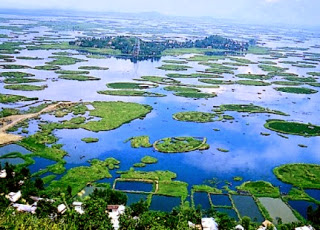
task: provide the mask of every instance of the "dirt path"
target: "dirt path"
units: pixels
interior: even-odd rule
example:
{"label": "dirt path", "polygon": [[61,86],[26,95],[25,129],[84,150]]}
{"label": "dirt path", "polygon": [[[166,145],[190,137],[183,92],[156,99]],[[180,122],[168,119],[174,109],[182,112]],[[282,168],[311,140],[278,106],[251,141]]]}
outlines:
{"label": "dirt path", "polygon": [[3,125],[0,129],[0,146],[5,145],[21,140],[23,136],[12,134],[10,134],[6,133],[6,131],[21,122],[27,119],[29,119],[37,117],[43,113],[45,113],[50,112],[63,107],[69,106],[74,103],[70,102],[61,102],[54,104],[50,105],[39,112],[37,113],[26,114],[18,115],[14,115],[2,118],[0,118],[0,123],[4,124]]}

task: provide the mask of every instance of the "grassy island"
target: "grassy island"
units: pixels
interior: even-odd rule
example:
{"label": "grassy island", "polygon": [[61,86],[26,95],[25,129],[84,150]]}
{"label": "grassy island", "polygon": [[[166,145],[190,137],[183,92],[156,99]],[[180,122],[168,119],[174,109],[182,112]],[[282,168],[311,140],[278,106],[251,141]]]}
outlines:
{"label": "grassy island", "polygon": [[93,138],[90,137],[86,138],[82,138],[81,140],[85,142],[86,143],[94,143],[99,141],[99,139],[97,138]]}
{"label": "grassy island", "polygon": [[280,192],[279,188],[272,185],[271,183],[263,181],[257,181],[253,182],[251,181],[247,181],[249,182],[245,182],[241,185],[237,187],[238,190],[247,191],[254,195],[258,197],[272,197],[276,198],[280,197]]}
{"label": "grassy island", "polygon": [[286,114],[280,111],[274,110],[273,110],[252,104],[223,104],[213,110],[216,112],[234,111],[238,112],[255,113],[266,113],[279,115],[288,116],[288,114]]}
{"label": "grassy island", "polygon": [[213,113],[200,112],[194,111],[190,111],[192,112],[180,112],[173,115],[173,118],[176,120],[181,121],[194,122],[203,123],[216,121],[213,119],[218,116],[217,115]]}
{"label": "grassy island", "polygon": [[299,188],[302,188],[307,189],[305,188],[314,189],[320,189],[320,165],[312,164],[286,164],[275,168],[273,171],[277,178],[283,182],[287,183]]}
{"label": "grassy island", "polygon": [[281,92],[289,93],[300,94],[314,94],[318,92],[317,90],[301,87],[278,87],[274,89]]}
{"label": "grassy island", "polygon": [[280,132],[280,133],[296,135],[308,137],[316,136],[320,136],[320,126],[316,126],[316,125],[294,122],[272,119],[274,120],[269,120],[265,123],[264,127],[273,131]]}
{"label": "grassy island", "polygon": [[204,150],[209,149],[209,145],[206,142],[206,138],[185,137],[174,137],[170,138],[164,138],[160,140],[155,142],[153,146],[157,151],[167,153],[177,153],[188,152],[196,150]]}
{"label": "grassy island", "polygon": [[135,136],[137,137],[132,137],[125,141],[125,143],[129,141],[131,142],[131,147],[134,148],[144,147],[147,148],[152,147],[152,143],[151,145],[149,136]]}
{"label": "grassy island", "polygon": [[110,90],[98,91],[99,94],[101,94],[115,96],[132,96],[149,97],[164,97],[167,95],[157,93],[147,92],[148,91],[131,90],[127,89],[129,90]]}
{"label": "grassy island", "polygon": [[63,74],[58,76],[60,77],[58,78],[68,80],[87,81],[99,80],[101,79],[96,77],[83,75],[71,74]]}
{"label": "grassy island", "polygon": [[34,85],[19,84],[19,85],[14,84],[12,85],[5,85],[4,88],[7,89],[21,91],[38,91],[43,90],[48,87],[45,85],[40,86]]}

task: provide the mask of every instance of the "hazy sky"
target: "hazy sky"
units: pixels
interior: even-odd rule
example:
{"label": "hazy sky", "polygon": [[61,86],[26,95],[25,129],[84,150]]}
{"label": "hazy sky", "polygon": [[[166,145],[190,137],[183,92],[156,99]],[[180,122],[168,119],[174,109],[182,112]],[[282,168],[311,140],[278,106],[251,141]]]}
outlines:
{"label": "hazy sky", "polygon": [[0,8],[15,9],[66,9],[92,11],[134,12],[146,12],[155,11],[165,14],[183,16],[210,16],[214,18],[237,19],[240,21],[250,21],[258,23],[277,23],[282,22],[286,24],[315,25],[320,26],[320,0],[158,0],[69,0],[0,0]]}

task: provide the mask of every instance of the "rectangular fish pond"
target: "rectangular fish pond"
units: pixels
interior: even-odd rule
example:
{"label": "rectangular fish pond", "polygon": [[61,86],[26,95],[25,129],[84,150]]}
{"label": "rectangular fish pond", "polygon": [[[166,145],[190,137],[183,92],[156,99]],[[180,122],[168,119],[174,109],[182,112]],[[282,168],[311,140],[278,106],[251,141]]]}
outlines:
{"label": "rectangular fish pond", "polygon": [[127,202],[127,206],[130,206],[131,204],[139,202],[141,200],[146,201],[148,196],[148,194],[136,193],[126,193],[126,194],[128,198]]}
{"label": "rectangular fish pond", "polygon": [[211,208],[211,205],[209,199],[208,193],[202,192],[195,192],[193,195],[193,199],[195,207],[198,207],[196,206],[200,205],[202,209],[206,210]]}
{"label": "rectangular fish pond", "polygon": [[238,216],[235,210],[230,208],[215,208],[215,210],[221,213],[225,213],[226,214],[230,217],[236,220],[237,221],[239,220]]}
{"label": "rectangular fish pond", "polygon": [[261,203],[267,210],[276,225],[278,223],[277,219],[281,218],[282,222],[285,223],[289,223],[296,222],[298,221],[296,217],[294,215],[292,211],[281,199],[277,198],[273,198],[261,197],[263,198],[258,198]]}
{"label": "rectangular fish pond", "polygon": [[213,205],[216,206],[227,206],[232,207],[232,204],[230,199],[228,195],[214,194],[210,194],[210,197]]}
{"label": "rectangular fish pond", "polygon": [[293,201],[288,201],[288,204],[294,209],[302,216],[306,219],[307,219],[307,210],[310,205],[313,209],[314,209],[318,207],[315,203],[310,202],[306,201],[302,201],[302,200],[300,201],[297,200]]}
{"label": "rectangular fish pond", "polygon": [[180,206],[181,202],[181,198],[179,197],[172,197],[157,195],[153,195],[152,197],[151,204],[149,208],[150,210],[167,212],[171,212],[174,207]]}
{"label": "rectangular fish pond", "polygon": [[115,188],[115,189],[125,191],[143,192],[152,192],[153,190],[153,184],[151,183],[142,182],[138,181],[116,181]]}
{"label": "rectangular fish pond", "polygon": [[247,216],[251,218],[252,221],[257,222],[259,223],[264,221],[264,218],[261,213],[257,205],[254,200],[251,196],[236,195],[232,195],[232,199],[234,202],[236,208],[239,212],[241,217]]}

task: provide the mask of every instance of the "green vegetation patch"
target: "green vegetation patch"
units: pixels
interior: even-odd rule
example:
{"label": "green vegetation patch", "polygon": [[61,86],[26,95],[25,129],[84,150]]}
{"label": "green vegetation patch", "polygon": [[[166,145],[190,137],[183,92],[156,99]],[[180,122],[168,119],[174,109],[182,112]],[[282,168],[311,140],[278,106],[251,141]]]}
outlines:
{"label": "green vegetation patch", "polygon": [[107,84],[108,89],[109,88],[116,89],[145,89],[158,87],[158,85],[154,84],[139,83],[133,82],[114,82],[116,83],[111,83]]}
{"label": "green vegetation patch", "polygon": [[299,188],[304,188],[304,189],[308,188],[313,189],[320,189],[320,165],[312,164],[286,164],[275,168],[273,171],[277,178],[283,182],[294,185],[295,186]]}
{"label": "green vegetation patch", "polygon": [[219,75],[208,74],[204,73],[196,73],[188,74],[174,73],[170,73],[165,75],[170,78],[223,78],[223,76]]}
{"label": "green vegetation patch", "polygon": [[35,66],[34,69],[41,70],[53,71],[61,69],[59,66],[51,65],[45,65],[41,66]]}
{"label": "green vegetation patch", "polygon": [[21,91],[38,91],[43,90],[48,87],[45,85],[39,86],[35,85],[31,85],[21,84],[17,85],[13,84],[15,85],[5,85],[4,88],[7,89]]}
{"label": "green vegetation patch", "polygon": [[54,181],[47,187],[47,191],[52,192],[66,192],[68,187],[71,186],[72,190],[72,195],[76,195],[82,189],[90,182],[93,182],[101,179],[108,178],[112,177],[108,169],[110,165],[117,165],[121,162],[113,158],[109,158],[104,161],[102,161],[95,159],[90,162],[91,166],[83,166],[70,169],[59,181]]}
{"label": "green vegetation patch", "polygon": [[214,79],[199,79],[198,81],[209,84],[214,84],[223,85],[227,85],[234,84],[234,82],[230,81],[229,79],[229,81]]}
{"label": "green vegetation patch", "polygon": [[308,75],[315,76],[320,76],[320,72],[307,72]]}
{"label": "green vegetation patch", "polygon": [[185,65],[177,65],[169,64],[165,64],[157,68],[159,69],[169,71],[185,71],[193,67]]}
{"label": "green vegetation patch", "polygon": [[3,64],[5,65],[0,65],[0,69],[29,69],[32,67],[24,65],[10,64]]}
{"label": "green vegetation patch", "polygon": [[263,181],[257,181],[253,182],[251,181],[247,181],[249,182],[245,182],[241,185],[237,187],[238,190],[247,191],[254,195],[258,197],[272,197],[276,198],[280,197],[280,192],[279,188],[272,185],[271,183]]}
{"label": "green vegetation patch", "polygon": [[82,138],[81,140],[87,143],[94,143],[99,141],[99,139],[97,138],[88,137],[86,138]]}
{"label": "green vegetation patch", "polygon": [[218,116],[217,115],[213,113],[199,112],[195,111],[192,111],[188,112],[180,112],[173,115],[173,118],[176,120],[181,121],[194,122],[203,123],[216,121],[213,119]]}
{"label": "green vegetation patch", "polygon": [[5,77],[12,77],[17,78],[32,77],[36,75],[32,74],[23,72],[2,72],[1,71],[0,76]]}
{"label": "green vegetation patch", "polygon": [[9,77],[11,78],[6,78],[3,82],[7,84],[15,84],[28,83],[43,82],[44,80],[32,78],[25,78],[13,77]]}
{"label": "green vegetation patch", "polygon": [[216,108],[215,109],[216,112],[233,111],[239,112],[256,113],[267,113],[280,115],[287,116],[289,115],[280,111],[274,110],[273,110],[252,104],[223,104]]}
{"label": "green vegetation patch", "polygon": [[263,71],[270,72],[283,72],[287,70],[288,70],[288,68],[284,68],[276,66],[270,65],[259,65],[257,66],[263,70]]}
{"label": "green vegetation patch", "polygon": [[206,185],[193,185],[192,187],[192,191],[195,192],[204,192],[218,194],[222,194],[222,190],[218,189],[217,188]]}
{"label": "green vegetation patch", "polygon": [[262,81],[246,80],[239,80],[234,83],[236,83],[241,85],[256,86],[267,86],[271,85],[270,83]]}
{"label": "green vegetation patch", "polygon": [[316,82],[316,79],[312,77],[300,77],[288,76],[290,77],[285,77],[285,79],[289,81],[300,82],[306,83],[310,82],[308,83]]}
{"label": "green vegetation patch", "polygon": [[49,58],[54,58],[55,60],[48,62],[46,62],[46,64],[51,65],[71,65],[75,64],[79,62],[83,62],[88,60],[80,59],[76,58],[67,56],[52,56]]}
{"label": "green vegetation patch", "polygon": [[79,75],[88,74],[91,72],[87,71],[83,71],[71,70],[58,70],[56,71],[55,72],[55,73],[60,74],[70,74]]}
{"label": "green vegetation patch", "polygon": [[150,156],[144,156],[141,160],[142,163],[147,164],[154,164],[158,162],[158,159]]}
{"label": "green vegetation patch", "polygon": [[167,153],[179,153],[192,151],[197,150],[204,150],[209,149],[209,145],[206,142],[206,138],[185,137],[174,137],[170,138],[164,138],[155,142],[153,145],[156,150],[160,152]]}
{"label": "green vegetation patch", "polygon": [[270,54],[271,49],[266,47],[256,46],[249,46],[248,50],[247,52],[252,54],[261,55],[266,55]]}
{"label": "green vegetation patch", "polygon": [[274,81],[271,83],[277,85],[292,86],[298,86],[304,84],[300,82],[288,81]]}
{"label": "green vegetation patch", "polygon": [[186,64],[189,62],[182,60],[163,60],[164,63],[175,64]]}
{"label": "green vegetation patch", "polygon": [[34,97],[35,98],[30,98],[23,96],[17,95],[5,94],[1,94],[0,92],[0,103],[7,104],[9,103],[13,103],[21,101],[29,101],[38,100],[38,98]]}
{"label": "green vegetation patch", "polygon": [[302,94],[314,94],[318,92],[317,90],[307,88],[303,87],[275,87],[277,88],[273,88],[278,91],[287,93]]}
{"label": "green vegetation patch", "polygon": [[161,195],[177,197],[182,197],[183,200],[187,198],[188,194],[188,188],[187,190],[188,185],[187,183],[179,181],[159,181],[159,188],[156,194]]}
{"label": "green vegetation patch", "polygon": [[155,83],[162,84],[176,84],[181,82],[176,80],[175,79],[162,77],[156,76],[141,76],[141,79]]}
{"label": "green vegetation patch", "polygon": [[27,60],[43,60],[43,58],[36,57],[26,56],[20,56],[16,57],[16,59]]}
{"label": "green vegetation patch", "polygon": [[167,95],[157,93],[147,92],[148,91],[131,90],[127,89],[129,90],[110,90],[98,91],[99,94],[109,95],[116,96],[133,96],[150,97],[164,97]]}
{"label": "green vegetation patch", "polygon": [[273,77],[269,75],[259,74],[254,74],[248,73],[250,74],[237,74],[236,77],[243,78],[245,78],[255,80],[267,80],[272,78]]}
{"label": "green vegetation patch", "polygon": [[99,80],[101,79],[96,77],[83,75],[71,74],[61,74],[63,75],[59,75],[60,80],[61,79],[69,80],[86,81],[90,81]]}
{"label": "green vegetation patch", "polygon": [[91,121],[81,126],[88,130],[97,132],[100,131],[106,131],[114,129],[120,127],[123,123],[128,123],[133,120],[138,118],[142,119],[149,113],[151,112],[152,108],[151,106],[134,103],[120,102],[93,102],[92,105],[95,109],[90,111],[90,116],[96,116],[102,119],[98,121]]}
{"label": "green vegetation patch", "polygon": [[107,70],[110,68],[106,67],[94,66],[81,66],[77,69],[86,70]]}
{"label": "green vegetation patch", "polygon": [[152,147],[152,143],[151,145],[149,136],[135,136],[137,137],[132,137],[125,141],[125,143],[129,141],[130,141],[131,145],[132,148],[136,148],[143,147],[147,148]]}
{"label": "green vegetation patch", "polygon": [[320,136],[320,126],[313,125],[309,123],[309,124],[281,120],[277,120],[275,119],[273,120],[269,120],[265,123],[264,127],[273,131],[274,131],[286,134],[298,135],[307,137],[316,136]]}

